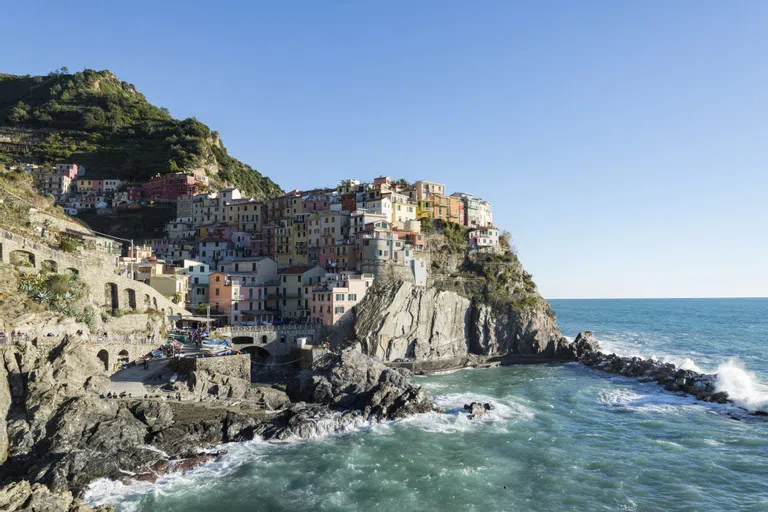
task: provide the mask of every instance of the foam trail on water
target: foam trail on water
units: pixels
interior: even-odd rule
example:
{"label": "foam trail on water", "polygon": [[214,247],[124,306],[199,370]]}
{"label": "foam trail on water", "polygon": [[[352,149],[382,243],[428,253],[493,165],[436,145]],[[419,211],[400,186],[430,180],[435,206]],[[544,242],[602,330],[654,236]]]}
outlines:
{"label": "foam trail on water", "polygon": [[719,365],[716,372],[717,378],[716,387],[716,391],[721,392],[726,392],[731,400],[738,405],[752,411],[768,407],[768,387],[760,383],[755,375],[744,368],[742,364],[734,360],[730,360],[727,362]]}

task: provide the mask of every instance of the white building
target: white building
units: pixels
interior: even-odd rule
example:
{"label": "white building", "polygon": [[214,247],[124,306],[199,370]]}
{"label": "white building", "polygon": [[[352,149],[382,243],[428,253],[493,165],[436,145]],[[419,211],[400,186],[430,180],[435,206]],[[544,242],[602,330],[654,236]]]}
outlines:
{"label": "white building", "polygon": [[478,228],[469,232],[468,237],[469,235],[470,250],[474,252],[485,253],[496,253],[500,251],[499,242],[499,230],[495,228],[490,227],[488,228]]}

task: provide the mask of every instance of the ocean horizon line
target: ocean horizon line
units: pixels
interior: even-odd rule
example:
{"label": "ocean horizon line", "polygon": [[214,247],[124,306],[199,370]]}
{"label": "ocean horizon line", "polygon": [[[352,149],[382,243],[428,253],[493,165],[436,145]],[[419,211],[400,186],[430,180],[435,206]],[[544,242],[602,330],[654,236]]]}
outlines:
{"label": "ocean horizon line", "polygon": [[709,296],[705,297],[553,297],[555,298],[545,297],[546,301],[557,300],[632,300],[755,300],[768,299],[768,296]]}

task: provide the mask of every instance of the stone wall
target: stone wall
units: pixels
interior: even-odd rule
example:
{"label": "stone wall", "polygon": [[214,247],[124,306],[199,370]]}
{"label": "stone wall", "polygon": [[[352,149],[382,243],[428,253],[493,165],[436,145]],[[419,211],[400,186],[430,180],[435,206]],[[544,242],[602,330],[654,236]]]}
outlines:
{"label": "stone wall", "polygon": [[10,264],[15,256],[22,256],[29,259],[32,269],[46,269],[60,273],[69,272],[77,273],[80,278],[88,287],[92,302],[106,309],[119,309],[127,311],[144,312],[152,310],[159,311],[165,315],[192,314],[170,301],[148,285],[117,274],[115,265],[108,259],[89,254],[72,254],[54,250],[42,243],[33,241],[0,228],[0,262]]}
{"label": "stone wall", "polygon": [[173,362],[174,369],[179,373],[184,374],[190,374],[196,371],[203,371],[211,374],[234,377],[247,380],[250,380],[251,371],[250,368],[251,356],[247,354],[211,357],[191,358],[185,358],[175,359]]}

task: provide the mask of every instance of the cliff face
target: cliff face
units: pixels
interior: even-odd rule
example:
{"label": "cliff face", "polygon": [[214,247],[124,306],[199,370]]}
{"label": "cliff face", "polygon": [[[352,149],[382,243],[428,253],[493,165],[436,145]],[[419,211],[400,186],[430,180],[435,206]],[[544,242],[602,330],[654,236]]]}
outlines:
{"label": "cliff face", "polygon": [[539,355],[543,357],[560,358],[565,343],[546,302],[537,295],[527,301],[525,307],[511,305],[490,305],[471,300],[453,291],[442,291],[435,287],[418,287],[406,282],[387,283],[372,290],[358,307],[354,334],[367,354],[389,361],[405,358],[420,361],[430,361],[464,357],[471,354],[486,356],[507,355]]}

